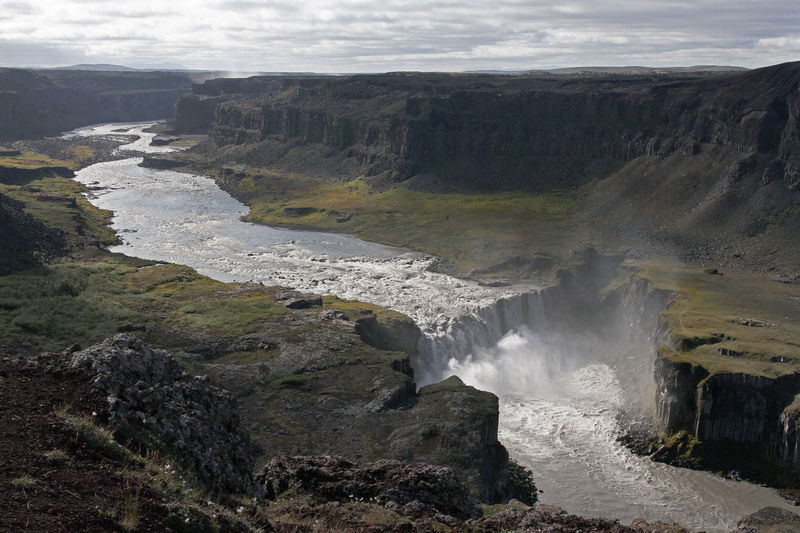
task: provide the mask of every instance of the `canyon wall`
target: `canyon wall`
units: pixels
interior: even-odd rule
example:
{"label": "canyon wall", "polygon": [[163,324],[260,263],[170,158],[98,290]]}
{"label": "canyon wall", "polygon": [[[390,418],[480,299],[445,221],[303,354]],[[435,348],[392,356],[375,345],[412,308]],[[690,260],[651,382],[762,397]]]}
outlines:
{"label": "canyon wall", "polygon": [[798,441],[800,422],[797,417],[800,394],[800,374],[792,373],[775,377],[737,372],[710,372],[700,364],[683,360],[677,347],[668,342],[660,349],[655,368],[657,390],[656,409],[657,418],[664,429],[670,432],[686,430],[703,442],[715,443],[724,442],[754,446],[778,461],[800,468],[800,447]]}
{"label": "canyon wall", "polygon": [[0,69],[0,141],[55,135],[67,130],[93,123],[154,120],[168,118],[179,96],[191,90],[191,80],[187,74],[163,72],[103,72]]}
{"label": "canyon wall", "polygon": [[[629,161],[641,156],[663,157],[676,152],[695,156],[703,144],[725,145],[741,155],[764,154],[741,163],[740,174],[758,170],[764,180],[782,180],[790,189],[798,186],[798,101],[794,90],[800,77],[800,65],[787,64],[744,73],[709,75],[618,76],[486,75],[417,74],[407,73],[349,77],[251,78],[244,80],[214,80],[194,87],[194,95],[185,97],[180,105],[190,110],[213,101],[217,109],[207,128],[216,148],[248,148],[235,152],[262,163],[297,170],[296,151],[304,153],[304,172],[346,172],[401,181],[420,175],[434,175],[437,183],[456,181],[462,189],[565,188],[593,178],[608,161]],[[190,118],[177,108],[176,125]]]}

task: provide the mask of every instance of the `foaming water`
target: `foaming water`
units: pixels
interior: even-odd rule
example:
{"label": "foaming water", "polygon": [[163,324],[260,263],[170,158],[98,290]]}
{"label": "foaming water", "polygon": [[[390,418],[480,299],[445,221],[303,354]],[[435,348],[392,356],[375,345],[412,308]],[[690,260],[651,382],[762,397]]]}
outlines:
{"label": "foaming water", "polygon": [[[424,332],[415,369],[421,385],[456,374],[470,384],[500,396],[500,438],[515,458],[533,469],[537,485],[544,490],[542,500],[578,514],[619,518],[625,524],[636,518],[675,522],[706,531],[724,531],[735,527],[738,517],[768,505],[789,507],[773,490],[721,479],[710,474],[674,468],[633,455],[615,440],[621,432],[616,415],[644,390],[629,382],[631,376],[648,376],[653,363],[630,347],[629,338],[617,346],[593,335],[542,327],[542,298],[529,287],[490,288],[430,271],[437,258],[335,234],[278,229],[242,222],[248,208],[224,192],[209,177],[139,168],[140,157],[94,165],[78,172],[77,179],[92,188],[91,203],[114,212],[113,226],[125,242],[112,250],[134,256],[189,265],[205,275],[224,281],[255,281],[379,304],[410,315]],[[125,127],[142,138],[119,149],[163,153],[171,148],[148,146],[153,134],[142,134],[143,124],[113,124],[81,129],[73,134],[106,135]]]}

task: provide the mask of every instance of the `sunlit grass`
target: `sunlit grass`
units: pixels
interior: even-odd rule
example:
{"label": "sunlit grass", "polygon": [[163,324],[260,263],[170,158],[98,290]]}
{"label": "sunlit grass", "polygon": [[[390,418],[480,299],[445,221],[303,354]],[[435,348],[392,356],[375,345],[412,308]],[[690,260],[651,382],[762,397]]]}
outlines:
{"label": "sunlit grass", "polygon": [[23,169],[38,169],[50,167],[64,167],[72,170],[76,170],[82,166],[82,163],[91,159],[95,156],[95,150],[89,146],[81,145],[68,148],[66,155],[71,156],[66,159],[57,159],[37,152],[24,150],[17,155],[0,156],[0,167],[5,167]]}
{"label": "sunlit grass", "polygon": [[[650,280],[654,286],[675,291],[675,296],[661,316],[668,326],[674,343],[687,347],[668,354],[671,359],[701,365],[711,372],[737,372],[774,377],[794,373],[800,364],[800,319],[796,314],[797,304],[800,299],[800,286],[772,282],[768,275],[731,269],[717,275],[707,273],[704,268],[675,261],[634,261],[642,270],[640,275]],[[746,321],[761,320],[768,325],[753,328]]]}
{"label": "sunlit grass", "polygon": [[268,293],[225,294],[226,285],[201,276],[187,267],[176,265],[162,265],[139,269],[135,265],[140,261],[117,256],[107,256],[103,260],[47,265],[0,277],[0,337],[35,350],[61,350],[73,343],[89,344],[114,335],[124,324],[142,324],[147,330],[136,333],[145,339],[162,344],[170,344],[176,337],[165,332],[171,328],[186,332],[203,332],[232,337],[255,331],[262,321],[288,313],[287,309],[277,304]]}
{"label": "sunlit grass", "polygon": [[543,250],[559,247],[570,233],[571,219],[576,210],[576,201],[569,193],[543,193],[518,192],[459,194],[454,193],[434,194],[399,188],[380,191],[359,179],[343,184],[330,184],[295,176],[255,171],[251,171],[248,176],[230,185],[235,195],[245,199],[252,210],[247,219],[265,224],[350,233],[368,240],[415,249],[447,258],[462,271],[491,266],[513,256],[530,256],[533,248]]}

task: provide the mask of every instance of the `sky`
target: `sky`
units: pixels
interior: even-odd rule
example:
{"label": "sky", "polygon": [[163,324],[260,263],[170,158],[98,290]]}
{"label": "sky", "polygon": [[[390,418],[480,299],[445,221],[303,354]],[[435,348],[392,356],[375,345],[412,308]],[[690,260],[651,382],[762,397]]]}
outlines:
{"label": "sky", "polygon": [[255,72],[344,72],[512,70],[583,66],[653,66],[734,65],[752,68],[800,59],[800,0],[704,0],[682,1],[642,0],[581,0],[562,2],[555,0],[307,0],[0,0],[0,67],[53,67],[84,63],[110,63],[139,68],[177,68]]}

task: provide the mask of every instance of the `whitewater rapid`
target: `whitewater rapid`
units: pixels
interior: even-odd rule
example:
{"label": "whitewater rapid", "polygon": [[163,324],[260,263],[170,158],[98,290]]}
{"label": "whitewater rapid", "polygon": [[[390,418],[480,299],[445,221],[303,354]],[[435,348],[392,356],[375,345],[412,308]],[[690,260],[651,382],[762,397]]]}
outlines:
{"label": "whitewater rapid", "polygon": [[[635,455],[615,441],[621,432],[616,416],[630,401],[616,371],[616,362],[599,353],[596,339],[578,334],[558,334],[526,327],[523,316],[536,297],[535,286],[493,288],[431,271],[438,258],[336,234],[279,229],[241,222],[248,208],[220,189],[209,177],[139,167],[140,156],[93,165],[78,172],[76,179],[92,189],[88,197],[95,206],[114,211],[113,225],[124,242],[111,250],[133,256],[188,265],[203,274],[224,281],[253,281],[375,303],[410,315],[424,332],[415,369],[420,383],[430,383],[456,373],[467,383],[495,393],[500,397],[500,439],[516,460],[533,469],[541,500],[580,515],[614,517],[627,524],[636,518],[680,523],[691,528],[712,531],[729,531],[740,517],[767,505],[790,507],[774,491],[754,485],[729,481],[706,473],[674,468]],[[119,129],[128,129],[140,139],[119,149],[161,153],[171,148],[148,146],[153,135],[141,131],[149,124],[112,124],[76,130],[72,135],[108,135]]]}

